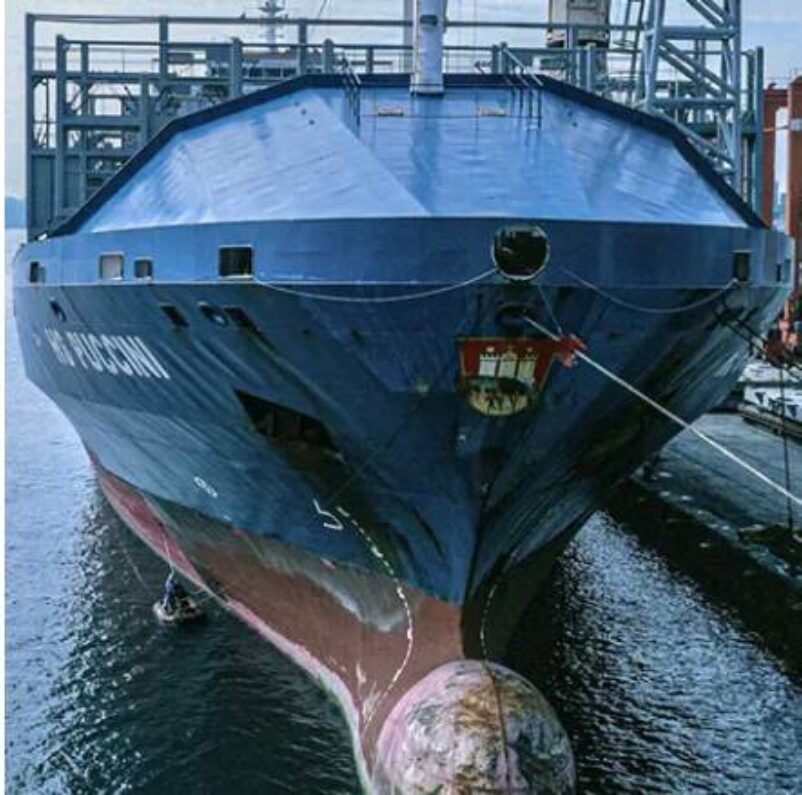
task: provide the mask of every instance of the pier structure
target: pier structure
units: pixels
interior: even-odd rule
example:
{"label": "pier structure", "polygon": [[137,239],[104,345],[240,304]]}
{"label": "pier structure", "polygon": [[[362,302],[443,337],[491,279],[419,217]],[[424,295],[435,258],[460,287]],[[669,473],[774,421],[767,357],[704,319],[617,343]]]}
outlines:
{"label": "pier structure", "polygon": [[[762,158],[761,215],[766,224],[771,225],[774,221],[776,150],[777,133],[784,127],[788,135],[788,154],[784,181],[786,198],[784,224],[785,231],[795,242],[793,260],[790,264],[793,288],[777,327],[775,338],[770,341],[781,346],[776,349],[780,357],[794,356],[802,358],[802,76],[798,76],[786,87],[770,86],[765,89],[763,103]],[[787,125],[780,127],[778,119],[779,111],[787,110]]]}
{"label": "pier structure", "polygon": [[[312,73],[342,73],[344,90],[359,94],[359,74],[410,72],[413,46],[409,2],[399,4],[399,18],[290,18],[279,3],[267,3],[258,15],[234,17],[29,14],[26,18],[26,156],[28,237],[46,235],[66,220],[150,139],[175,118],[296,76]],[[573,14],[568,0],[551,0],[549,20],[511,21],[448,18],[442,57],[445,71],[507,74],[512,91],[536,92],[535,74],[542,72],[613,100],[669,117],[756,209],[760,206],[762,178],[763,51],[742,51],[740,0],[626,0],[620,20],[610,20],[607,0],[594,3],[600,23]]]}

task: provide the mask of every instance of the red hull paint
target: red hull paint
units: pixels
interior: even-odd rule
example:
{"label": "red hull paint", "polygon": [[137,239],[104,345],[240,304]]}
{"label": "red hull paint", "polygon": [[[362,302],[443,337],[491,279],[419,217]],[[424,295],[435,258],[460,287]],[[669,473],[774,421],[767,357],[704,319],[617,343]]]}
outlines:
{"label": "red hull paint", "polygon": [[[364,586],[384,599],[392,593],[385,619],[389,625],[383,629],[363,620],[317,582],[296,572],[279,571],[257,538],[244,531],[229,529],[229,543],[221,548],[202,538],[187,555],[159,508],[127,484],[98,467],[102,489],[125,523],[155,552],[200,587],[210,590],[207,580],[210,573],[224,595],[218,601],[301,666],[340,701],[354,736],[361,767],[372,768],[376,738],[386,717],[406,690],[438,666],[464,657],[460,625],[461,611],[455,607],[373,574],[347,573],[352,578],[365,580]],[[411,625],[404,610],[399,610],[396,588],[402,588],[410,611]],[[327,567],[336,581],[338,566],[326,562],[315,565],[311,560],[306,570]],[[292,549],[284,551],[293,558],[310,556]]]}
{"label": "red hull paint", "polygon": [[[529,791],[540,788],[557,793],[572,791],[574,783],[573,759],[567,737],[546,701],[529,683],[501,666],[482,660],[468,660],[464,647],[464,609],[419,592],[392,578],[334,563],[276,541],[224,525],[176,506],[162,505],[104,470],[96,463],[104,493],[125,522],[158,554],[302,667],[338,700],[351,730],[357,767],[364,786],[378,794],[440,791],[444,793]],[[481,636],[484,644],[485,609],[482,613]]]}
{"label": "red hull paint", "polygon": [[96,463],[96,468],[100,475],[100,483],[105,495],[124,522],[158,555],[170,563],[186,577],[201,588],[203,585],[201,576],[180,548],[166,532],[163,525],[143,496],[120,480],[102,470]]}

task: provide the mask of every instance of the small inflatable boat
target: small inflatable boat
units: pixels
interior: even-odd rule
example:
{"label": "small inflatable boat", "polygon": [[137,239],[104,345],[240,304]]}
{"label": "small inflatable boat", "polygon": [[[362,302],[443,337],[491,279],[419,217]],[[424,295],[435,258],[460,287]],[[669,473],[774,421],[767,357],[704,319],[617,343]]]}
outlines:
{"label": "small inflatable boat", "polygon": [[160,623],[169,626],[174,626],[186,623],[195,622],[204,618],[205,614],[191,598],[186,597],[178,608],[172,611],[167,611],[161,601],[154,603],[153,608],[153,612]]}

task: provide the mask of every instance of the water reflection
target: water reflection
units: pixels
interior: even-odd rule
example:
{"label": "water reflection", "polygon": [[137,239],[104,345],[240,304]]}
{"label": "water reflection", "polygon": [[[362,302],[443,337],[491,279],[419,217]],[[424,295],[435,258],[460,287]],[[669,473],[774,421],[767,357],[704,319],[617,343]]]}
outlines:
{"label": "water reflection", "polygon": [[[310,681],[248,630],[210,604],[210,621],[190,631],[172,631],[154,625],[149,609],[164,576],[164,566],[123,528],[92,484],[77,526],[61,525],[58,534],[75,537],[62,556],[48,555],[48,562],[24,589],[15,570],[9,578],[17,621],[22,591],[34,633],[10,626],[8,668],[8,769],[11,789],[42,792],[89,791],[318,792],[355,791],[346,730],[334,707]],[[558,564],[548,595],[535,602],[527,613],[511,660],[548,694],[572,736],[580,766],[580,780],[586,791],[643,791],[792,792],[802,777],[802,693],[728,612],[711,607],[697,587],[674,572],[603,514],[589,523]],[[43,534],[18,549],[58,548]]]}
{"label": "water reflection", "polygon": [[62,599],[47,608],[58,615],[47,633],[11,655],[21,667],[35,666],[40,656],[50,656],[54,663],[44,676],[34,675],[24,697],[15,666],[10,700],[24,713],[24,720],[11,719],[9,728],[18,739],[9,743],[10,779],[14,788],[41,791],[161,792],[184,789],[195,792],[299,792],[353,792],[353,771],[344,724],[323,693],[266,644],[212,604],[208,623],[186,631],[169,630],[155,624],[150,609],[165,574],[165,567],[121,525],[95,487],[91,490],[80,525],[71,530],[83,541],[74,554],[52,565],[48,579],[61,579]]}
{"label": "water reflection", "polygon": [[[195,631],[170,631],[155,624],[150,607],[160,591],[166,567],[124,528],[99,492],[85,452],[69,424],[50,401],[25,380],[7,289],[6,338],[7,456],[6,575],[6,769],[9,791],[45,793],[84,792],[269,792],[354,793],[354,769],[345,725],[329,699],[302,673],[249,630],[210,603],[210,620]],[[15,250],[19,235],[7,239],[7,252]]]}

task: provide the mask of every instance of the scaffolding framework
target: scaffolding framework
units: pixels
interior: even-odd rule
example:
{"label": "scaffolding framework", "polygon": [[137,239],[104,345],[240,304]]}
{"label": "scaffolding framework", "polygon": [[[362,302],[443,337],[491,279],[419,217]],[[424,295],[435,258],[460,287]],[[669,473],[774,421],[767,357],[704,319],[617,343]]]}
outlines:
{"label": "scaffolding framework", "polygon": [[[26,141],[27,213],[29,237],[45,235],[67,219],[163,126],[179,116],[306,73],[342,73],[345,90],[353,92],[360,73],[407,72],[411,61],[410,23],[402,19],[311,19],[282,17],[282,3],[266,3],[272,13],[253,17],[133,17],[44,14],[26,16]],[[545,22],[449,20],[444,55],[446,72],[500,72],[512,75],[511,85],[531,86],[534,73],[543,72],[609,98],[671,119],[755,208],[759,206],[762,127],[762,51],[741,52],[740,0],[625,0],[621,22],[600,26],[594,43],[587,43],[589,26]],[[51,41],[40,41],[42,28],[59,31]],[[466,29],[480,44],[459,44]]]}
{"label": "scaffolding framework", "polygon": [[[663,113],[671,118],[737,188],[743,189],[742,134],[742,84],[741,17],[740,0],[652,0],[645,24],[643,43],[644,78],[638,99],[647,111]],[[682,16],[677,11],[690,12],[690,18],[679,23],[668,21]]]}

